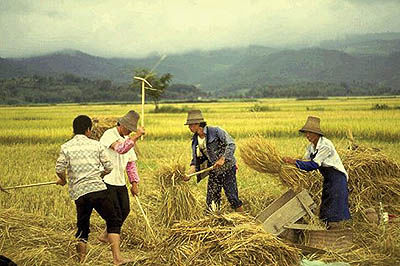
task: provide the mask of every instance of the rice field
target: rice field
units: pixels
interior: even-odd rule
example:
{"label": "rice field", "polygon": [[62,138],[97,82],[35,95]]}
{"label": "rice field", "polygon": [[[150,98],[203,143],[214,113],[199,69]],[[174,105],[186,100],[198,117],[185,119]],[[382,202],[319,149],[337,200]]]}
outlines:
{"label": "rice field", "polygon": [[[308,142],[298,131],[309,115],[320,116],[321,128],[334,143],[337,149],[347,147],[346,133],[349,129],[358,143],[379,149],[393,160],[400,162],[400,98],[378,98],[336,98],[324,100],[265,99],[255,102],[230,102],[170,104],[176,107],[201,109],[208,124],[221,126],[231,134],[236,142],[236,157],[238,161],[238,180],[239,194],[249,215],[255,216],[275,198],[279,197],[286,189],[279,181],[267,174],[256,172],[243,163],[240,154],[240,148],[251,136],[261,136],[273,143],[281,155],[301,157]],[[77,115],[85,114],[91,117],[108,116],[121,116],[131,109],[140,112],[141,105],[67,105],[0,107],[0,186],[5,187],[56,180],[54,166],[61,145],[72,137],[72,121]],[[74,264],[73,236],[75,229],[75,206],[68,196],[67,187],[45,186],[15,190],[8,194],[0,191],[0,253],[14,260],[19,265],[67,265]],[[190,143],[192,135],[185,124],[187,113],[150,113],[154,106],[146,103],[145,110],[145,121],[146,135],[144,140],[138,143],[138,165],[141,178],[139,198],[158,238],[152,238],[136,202],[131,198],[131,212],[122,230],[122,252],[136,260],[132,265],[155,264],[165,265],[165,261],[153,261],[161,240],[171,238],[169,229],[165,227],[160,210],[165,202],[157,173],[173,161],[189,167],[191,152]],[[87,261],[88,265],[105,265],[111,261],[109,249],[96,241],[96,236],[102,231],[104,224],[96,214],[92,219],[92,227],[89,240],[90,250]],[[194,196],[200,204],[198,212],[203,212],[205,201],[206,181],[196,184],[194,178],[188,183]],[[387,243],[393,252],[400,251],[400,238],[398,229],[391,243]],[[250,110],[256,105],[267,107],[267,111],[255,113]],[[223,195],[223,213],[231,213]],[[385,105],[389,108],[382,110],[373,109],[376,104]],[[390,261],[385,254],[373,261]],[[364,259],[354,259],[368,266],[368,258],[367,254]]]}

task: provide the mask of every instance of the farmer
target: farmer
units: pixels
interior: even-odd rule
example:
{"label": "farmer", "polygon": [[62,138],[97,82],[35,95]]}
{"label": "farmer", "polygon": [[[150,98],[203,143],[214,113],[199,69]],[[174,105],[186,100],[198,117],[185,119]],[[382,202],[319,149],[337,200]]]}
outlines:
{"label": "farmer", "polygon": [[298,131],[302,132],[310,143],[306,150],[305,156],[305,160],[297,160],[284,156],[283,161],[290,164],[294,164],[298,168],[307,171],[319,170],[323,177],[323,186],[319,218],[328,224],[328,229],[333,229],[338,227],[338,222],[351,219],[348,204],[348,187],[347,185],[348,175],[334,146],[330,140],[323,136],[324,135],[320,128],[320,119],[317,117],[309,116],[304,126]]}
{"label": "farmer", "polygon": [[[225,194],[232,208],[238,212],[243,212],[243,203],[239,198],[236,177],[236,173],[237,169],[234,154],[235,148],[235,144],[232,138],[226,131],[221,128],[208,126],[204,119],[200,110],[192,110],[188,112],[187,122],[185,123],[194,134],[192,138],[192,160],[190,166],[189,174],[199,171],[201,166],[208,167],[213,166],[213,170],[209,171],[209,176],[207,188],[206,204],[208,210],[212,210],[214,204],[219,210],[221,199],[221,189],[224,188]],[[197,182],[201,181],[201,176],[197,174]],[[189,181],[190,177],[184,180]]]}
{"label": "farmer", "polygon": [[121,221],[117,216],[114,210],[113,205],[108,196],[107,188],[103,181],[103,177],[111,172],[112,168],[112,162],[107,158],[105,148],[97,141],[87,138],[91,135],[92,121],[87,115],[80,115],[73,120],[73,127],[74,137],[70,140],[61,146],[60,154],[56,162],[56,172],[58,177],[57,184],[63,186],[67,183],[66,172],[67,170],[70,196],[75,202],[77,213],[77,231],[75,236],[78,238],[77,250],[80,262],[84,262],[86,254],[88,236],[90,231],[89,227],[92,210],[95,209],[106,222],[107,226],[107,233],[113,256],[113,261],[115,265],[120,265],[131,261],[122,257],[120,251],[120,235]]}
{"label": "farmer", "polygon": [[[146,133],[143,127],[137,127],[137,123],[139,119],[139,114],[132,110],[118,120],[117,126],[106,130],[100,140],[100,142],[106,149],[107,156],[111,159],[113,170],[103,179],[108,189],[116,211],[119,218],[123,223],[127,217],[130,211],[129,196],[126,184],[125,173],[126,170],[130,185],[131,183],[130,191],[133,196],[138,196],[139,192],[138,186],[139,182],[139,177],[136,164],[137,157],[133,148],[140,137]],[[105,231],[98,239],[103,242],[107,242],[107,234]],[[129,136],[132,132],[136,132],[136,134]]]}

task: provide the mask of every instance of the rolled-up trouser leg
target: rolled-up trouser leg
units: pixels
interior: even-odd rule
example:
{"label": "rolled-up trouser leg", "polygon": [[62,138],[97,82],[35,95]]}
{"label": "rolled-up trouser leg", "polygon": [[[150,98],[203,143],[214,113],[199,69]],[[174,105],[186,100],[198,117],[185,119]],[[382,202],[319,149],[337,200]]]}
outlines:
{"label": "rolled-up trouser leg", "polygon": [[90,195],[91,193],[85,195],[80,197],[76,200],[75,200],[77,215],[77,231],[75,235],[75,237],[79,239],[80,240],[87,242],[89,233],[90,233],[90,218],[93,208],[92,204],[90,200]]}

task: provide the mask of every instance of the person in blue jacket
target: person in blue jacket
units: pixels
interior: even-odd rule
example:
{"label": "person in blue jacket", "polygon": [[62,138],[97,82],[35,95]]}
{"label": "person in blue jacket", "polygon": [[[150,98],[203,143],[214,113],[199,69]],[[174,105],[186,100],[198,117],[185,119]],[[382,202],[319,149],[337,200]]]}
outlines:
{"label": "person in blue jacket", "polygon": [[[188,112],[187,122],[185,123],[194,134],[192,140],[192,158],[189,173],[199,172],[200,168],[213,167],[209,174],[207,189],[206,203],[209,210],[212,210],[214,204],[218,210],[221,202],[221,190],[223,188],[228,201],[233,209],[238,212],[243,212],[243,203],[239,198],[236,177],[236,160],[234,156],[235,148],[235,144],[233,139],[226,131],[219,127],[214,127],[208,126],[202,115],[201,110],[192,110]],[[205,176],[197,175],[197,183]],[[186,178],[185,181],[191,180]]]}
{"label": "person in blue jacket", "polygon": [[293,164],[298,168],[307,171],[319,170],[323,177],[323,185],[319,218],[328,224],[328,229],[338,228],[338,222],[351,219],[348,202],[348,175],[336,150],[332,142],[326,138],[320,128],[320,119],[317,117],[309,116],[304,126],[298,131],[302,132],[310,143],[306,150],[304,160],[296,160],[285,156],[282,160],[286,163]]}

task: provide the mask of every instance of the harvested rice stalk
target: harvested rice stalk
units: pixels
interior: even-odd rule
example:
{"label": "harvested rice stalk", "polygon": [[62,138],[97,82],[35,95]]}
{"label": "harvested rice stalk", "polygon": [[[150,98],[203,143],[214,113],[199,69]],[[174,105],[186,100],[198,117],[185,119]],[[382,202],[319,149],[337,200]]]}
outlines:
{"label": "harvested rice stalk", "polygon": [[261,137],[255,137],[248,140],[240,149],[241,153],[241,157],[246,164],[253,169],[257,171],[262,173],[279,174],[283,162],[281,157],[272,144],[265,139]]}
{"label": "harvested rice stalk", "polygon": [[176,265],[258,265],[262,263],[266,265],[297,265],[300,259],[299,250],[288,246],[270,234],[266,233],[260,226],[255,223],[253,218],[234,213],[224,215],[212,215],[196,221],[184,221],[173,225],[170,234],[160,248],[157,258],[162,263]]}
{"label": "harvested rice stalk", "polygon": [[240,154],[242,159],[248,166],[257,171],[263,173],[268,173],[279,177],[282,184],[296,191],[300,191],[304,188],[309,188],[315,182],[319,182],[316,175],[299,170],[294,166],[285,164],[272,143],[261,137],[255,137],[248,140],[240,149],[241,153]]}
{"label": "harvested rice stalk", "polygon": [[400,167],[398,163],[384,155],[383,153],[368,149],[360,150],[348,150],[340,151],[344,165],[349,175],[349,179],[348,183],[350,194],[350,200],[353,212],[359,211],[363,208],[372,207],[376,207],[381,201],[391,211],[400,211]]}
{"label": "harvested rice stalk", "polygon": [[166,189],[172,186],[185,184],[184,183],[185,171],[186,171],[185,166],[176,162],[177,163],[174,162],[170,163],[164,163],[162,168],[156,173],[156,177],[157,176],[162,189]]}
{"label": "harvested rice stalk", "polygon": [[100,140],[101,137],[105,131],[117,125],[117,123],[118,117],[93,117],[92,120],[93,123],[92,130],[91,138],[96,140]]}
{"label": "harvested rice stalk", "polygon": [[158,178],[160,183],[162,196],[161,197],[160,217],[163,224],[169,226],[176,221],[195,219],[199,217],[200,213],[199,211],[200,205],[198,201],[194,196],[188,184],[182,180],[185,174],[185,167],[177,163],[173,163],[171,164],[164,164],[164,166],[156,175]]}

